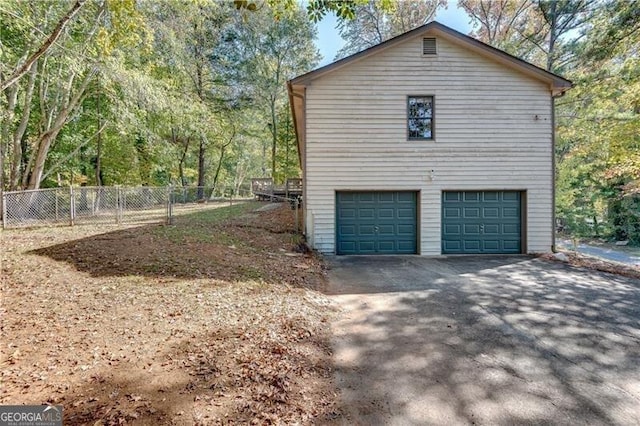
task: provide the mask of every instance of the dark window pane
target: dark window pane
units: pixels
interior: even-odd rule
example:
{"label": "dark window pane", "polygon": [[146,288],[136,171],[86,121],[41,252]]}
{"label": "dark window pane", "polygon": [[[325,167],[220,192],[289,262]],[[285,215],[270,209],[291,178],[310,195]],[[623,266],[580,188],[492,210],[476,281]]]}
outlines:
{"label": "dark window pane", "polygon": [[413,119],[409,119],[409,136],[412,137],[419,137],[419,120]]}
{"label": "dark window pane", "polygon": [[431,119],[427,119],[423,121],[422,137],[426,138],[430,138],[432,137],[431,124]]}
{"label": "dark window pane", "polygon": [[424,120],[420,120],[418,129],[418,133],[419,137],[424,137],[424,133],[426,132],[426,124]]}
{"label": "dark window pane", "polygon": [[433,97],[408,97],[408,138],[428,139],[432,138],[433,101]]}
{"label": "dark window pane", "polygon": [[432,107],[431,102],[427,102],[429,103],[425,103],[424,112],[423,118],[424,117],[432,118]]}
{"label": "dark window pane", "polygon": [[416,117],[417,115],[417,107],[415,103],[415,102],[409,104],[409,117],[412,118]]}

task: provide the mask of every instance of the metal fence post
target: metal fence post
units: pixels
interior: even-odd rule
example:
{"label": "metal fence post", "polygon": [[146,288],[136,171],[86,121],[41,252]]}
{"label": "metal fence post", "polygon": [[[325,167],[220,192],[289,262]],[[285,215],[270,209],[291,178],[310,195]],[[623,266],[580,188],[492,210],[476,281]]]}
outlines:
{"label": "metal fence post", "polygon": [[168,190],[167,205],[167,224],[172,226],[173,222],[173,204],[172,200],[173,188],[172,186],[169,186]]}
{"label": "metal fence post", "polygon": [[70,192],[70,226],[74,226],[75,212],[75,199],[74,195],[73,186],[70,185],[69,190],[70,188],[69,194]]}
{"label": "metal fence post", "polygon": [[2,194],[1,199],[2,197],[2,228],[6,230],[7,212],[6,196],[4,192],[0,187],[0,193]]}
{"label": "metal fence post", "polygon": [[298,234],[299,232],[299,200],[296,196],[295,203],[295,233]]}
{"label": "metal fence post", "polygon": [[123,188],[120,188],[121,207],[120,210],[120,223],[124,223],[124,217],[127,211],[127,187]]}
{"label": "metal fence post", "polygon": [[116,207],[117,205],[116,212],[116,222],[117,224],[121,224],[123,217],[124,202],[123,198],[123,194],[122,190],[120,186],[116,186]]}
{"label": "metal fence post", "polygon": [[96,214],[96,200],[98,197],[98,192],[97,194],[98,189],[94,187],[95,188],[91,188],[93,193],[93,196],[91,202],[91,207],[90,212],[91,210],[91,215],[93,218]]}
{"label": "metal fence post", "polygon": [[59,203],[58,190],[57,190],[54,192],[55,196],[55,217],[56,223],[59,219]]}

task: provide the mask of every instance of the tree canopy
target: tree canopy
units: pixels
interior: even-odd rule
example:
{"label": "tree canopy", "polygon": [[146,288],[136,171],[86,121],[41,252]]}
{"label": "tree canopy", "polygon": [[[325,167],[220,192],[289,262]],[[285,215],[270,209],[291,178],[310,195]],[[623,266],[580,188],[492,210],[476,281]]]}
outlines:
{"label": "tree canopy", "polygon": [[36,188],[69,184],[218,185],[239,187],[251,176],[274,175],[279,179],[299,176],[298,155],[279,155],[293,150],[294,133],[289,122],[285,80],[314,68],[320,56],[314,46],[315,28],[306,11],[293,2],[281,10],[276,2],[246,9],[246,14],[234,4],[211,0],[148,2],[129,0],[62,0],[54,2],[27,2],[8,0],[0,4],[0,70],[1,94],[0,173],[4,189]]}

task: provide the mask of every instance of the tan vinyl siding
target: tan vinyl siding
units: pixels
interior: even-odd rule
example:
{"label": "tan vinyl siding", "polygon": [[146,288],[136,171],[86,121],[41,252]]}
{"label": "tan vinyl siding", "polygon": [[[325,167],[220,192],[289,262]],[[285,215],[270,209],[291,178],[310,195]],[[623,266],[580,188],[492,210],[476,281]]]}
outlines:
{"label": "tan vinyl siding", "polygon": [[[306,90],[306,182],[307,234],[312,245],[323,253],[335,252],[335,190],[420,190],[419,252],[424,255],[441,254],[440,231],[441,190],[527,190],[527,252],[545,252],[551,249],[551,173],[551,99],[549,86],[439,37],[436,56],[422,56],[422,35],[327,74],[309,83]],[[435,140],[407,140],[407,95],[433,95],[435,99]]]}

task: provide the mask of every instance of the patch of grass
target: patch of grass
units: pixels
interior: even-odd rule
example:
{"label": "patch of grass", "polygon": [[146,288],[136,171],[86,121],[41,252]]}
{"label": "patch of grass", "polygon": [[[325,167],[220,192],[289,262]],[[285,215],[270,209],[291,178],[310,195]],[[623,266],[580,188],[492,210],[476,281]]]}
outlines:
{"label": "patch of grass", "polygon": [[237,269],[239,269],[243,278],[247,280],[260,282],[264,277],[260,269],[254,267],[249,265],[242,265]]}
{"label": "patch of grass", "polygon": [[182,217],[178,217],[176,226],[189,225],[187,226],[200,225],[209,225],[218,224],[232,218],[240,216],[261,207],[264,203],[256,202],[245,202],[240,204],[236,204],[231,206],[217,208],[213,209],[205,210]]}
{"label": "patch of grass", "polygon": [[243,246],[245,241],[233,235],[223,231],[215,235],[215,241],[220,244],[228,246]]}
{"label": "patch of grass", "polygon": [[191,214],[175,217],[175,225],[171,225],[159,227],[154,230],[154,235],[174,243],[183,243],[187,240],[200,243],[218,243],[226,245],[235,245],[241,243],[238,239],[224,232],[211,232],[209,227],[218,225],[230,219],[242,216],[262,206],[261,202],[243,202],[243,203],[222,207],[210,209]]}
{"label": "patch of grass", "polygon": [[291,237],[291,242],[294,247],[299,245],[305,242],[305,237],[300,234],[292,234]]}

